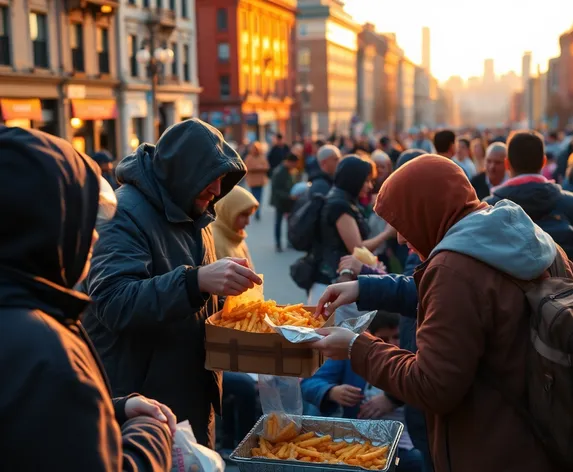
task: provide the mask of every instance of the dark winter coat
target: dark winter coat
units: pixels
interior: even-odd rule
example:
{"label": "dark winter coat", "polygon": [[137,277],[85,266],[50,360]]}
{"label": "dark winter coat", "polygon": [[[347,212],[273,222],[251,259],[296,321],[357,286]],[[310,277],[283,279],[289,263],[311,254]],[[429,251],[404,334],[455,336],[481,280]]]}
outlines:
{"label": "dark winter coat", "polygon": [[89,302],[88,297],[71,289],[80,277],[89,254],[98,206],[98,170],[90,159],[74,150],[69,143],[40,132],[0,126],[0,212],[10,224],[2,226],[0,233],[0,379],[0,471],[112,472],[125,471],[166,471],[171,465],[171,438],[166,428],[155,419],[143,417],[127,420],[125,413],[125,398],[112,401],[102,366],[79,321],[80,315]]}
{"label": "dark winter coat", "polygon": [[169,405],[180,420],[188,419],[199,442],[212,447],[213,408],[220,412],[221,390],[221,374],[205,369],[204,325],[206,318],[219,309],[219,298],[199,291],[197,271],[199,267],[216,261],[210,224],[214,219],[214,206],[199,217],[192,217],[195,197],[212,182],[224,174],[220,197],[226,195],[245,174],[245,167],[239,156],[231,149],[217,130],[198,120],[188,120],[168,129],[155,146],[144,144],[119,164],[116,173],[122,187],[117,191],[118,207],[115,219],[100,228],[100,238],[95,248],[91,270],[88,279],[89,293],[95,303],[85,319],[86,327],[106,367],[114,394],[121,395],[135,391]]}

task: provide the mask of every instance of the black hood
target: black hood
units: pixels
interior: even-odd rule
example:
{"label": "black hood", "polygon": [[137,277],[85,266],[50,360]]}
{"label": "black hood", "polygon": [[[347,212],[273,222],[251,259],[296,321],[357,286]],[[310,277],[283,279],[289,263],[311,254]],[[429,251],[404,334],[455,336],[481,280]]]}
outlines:
{"label": "black hood", "polygon": [[348,194],[354,199],[358,198],[365,181],[372,172],[372,165],[368,162],[356,156],[349,156],[342,159],[337,168],[334,178],[334,185]]}
{"label": "black hood", "polygon": [[561,187],[551,182],[530,182],[517,185],[509,185],[503,186],[494,191],[494,195],[502,199],[508,199],[521,206],[531,219],[536,220],[543,218],[552,212],[556,207],[561,196]]}
{"label": "black hood", "polygon": [[246,175],[246,168],[241,158],[229,145],[217,129],[198,119],[190,119],[174,125],[166,130],[155,145],[145,144],[140,145],[135,152],[122,160],[116,168],[116,177],[119,182],[130,184],[138,188],[154,206],[165,211],[166,216],[170,222],[180,222],[191,221],[195,199],[207,186],[222,175],[226,175],[222,182],[221,194],[210,206],[208,211],[212,217],[214,213],[214,203],[228,193]]}
{"label": "black hood", "polygon": [[[71,290],[77,283],[83,271],[90,249],[97,215],[99,195],[99,167],[88,157],[78,152],[66,141],[38,131],[0,126],[0,204],[3,221],[0,231],[0,276],[4,282],[26,283],[36,293],[58,292],[87,301],[87,297]],[[10,294],[4,289],[0,298],[3,302]]]}

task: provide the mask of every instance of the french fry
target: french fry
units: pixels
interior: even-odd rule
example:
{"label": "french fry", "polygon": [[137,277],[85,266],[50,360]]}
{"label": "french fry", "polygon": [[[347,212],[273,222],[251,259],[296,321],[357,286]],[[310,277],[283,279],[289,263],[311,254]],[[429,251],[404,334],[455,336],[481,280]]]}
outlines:
{"label": "french fry", "polygon": [[281,307],[277,306],[276,302],[271,300],[263,301],[254,301],[228,309],[223,310],[220,318],[214,322],[215,325],[238,330],[255,333],[271,333],[273,332],[264,321],[267,315],[276,326],[285,325],[315,328],[321,327],[325,322],[324,317],[315,318],[313,313],[309,312],[303,308],[303,304],[291,305]]}
{"label": "french fry", "polygon": [[264,457],[277,460],[293,460],[316,463],[345,464],[369,470],[379,470],[385,468],[389,446],[373,446],[370,441],[363,442],[357,441],[340,441],[334,442],[330,435],[319,436],[314,432],[308,432],[296,435],[297,428],[294,422],[290,422],[285,426],[281,428],[281,416],[272,413],[266,420],[264,428],[265,437],[259,437],[259,447],[254,447],[251,451],[251,457]]}

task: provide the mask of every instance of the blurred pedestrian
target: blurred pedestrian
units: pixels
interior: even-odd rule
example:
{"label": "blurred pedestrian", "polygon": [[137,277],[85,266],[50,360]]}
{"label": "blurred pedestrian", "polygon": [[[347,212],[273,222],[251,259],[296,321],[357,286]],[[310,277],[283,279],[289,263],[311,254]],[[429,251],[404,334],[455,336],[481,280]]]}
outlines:
{"label": "blurred pedestrian", "polygon": [[504,143],[496,142],[489,145],[486,152],[485,165],[485,170],[474,177],[471,182],[476,192],[478,199],[482,200],[490,196],[492,190],[502,184],[506,179],[506,169],[507,147]]}
{"label": "blurred pedestrian", "polygon": [[453,161],[461,167],[465,172],[467,177],[471,180],[477,173],[476,167],[471,157],[470,152],[470,141],[466,138],[459,138],[457,141],[456,152]]}
{"label": "blurred pedestrian", "polygon": [[284,218],[291,212],[294,201],[291,195],[291,190],[297,179],[296,177],[297,173],[296,171],[299,160],[298,156],[290,153],[279,166],[273,172],[271,184],[271,204],[275,209],[275,220],[274,231],[275,247],[277,252],[282,252],[282,226]]}
{"label": "blurred pedestrian", "polygon": [[484,172],[485,170],[486,147],[482,138],[474,138],[471,142],[471,156],[473,160],[476,167],[476,171],[478,174]]}
{"label": "blurred pedestrian", "polygon": [[244,160],[247,170],[246,181],[253,195],[259,204],[255,216],[256,220],[260,220],[260,207],[262,200],[263,190],[268,181],[268,173],[270,169],[269,163],[262,151],[262,147],[260,142],[256,141],[251,144],[249,151]]}
{"label": "blurred pedestrian", "polygon": [[289,147],[284,141],[283,135],[280,133],[276,133],[273,140],[273,144],[267,156],[269,167],[268,175],[271,176],[276,168],[279,166],[286,157],[290,151]]}
{"label": "blurred pedestrian", "polygon": [[99,166],[101,170],[102,177],[106,179],[106,180],[115,191],[119,186],[115,176],[113,165],[114,159],[110,152],[104,150],[94,153],[92,158]]}

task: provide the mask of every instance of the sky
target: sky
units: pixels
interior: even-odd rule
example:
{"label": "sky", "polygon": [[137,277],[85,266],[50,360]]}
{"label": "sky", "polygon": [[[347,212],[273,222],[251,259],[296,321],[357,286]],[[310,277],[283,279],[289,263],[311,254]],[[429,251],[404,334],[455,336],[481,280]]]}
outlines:
{"label": "sky", "polygon": [[459,75],[466,79],[472,76],[482,76],[484,59],[494,58],[495,73],[499,75],[512,70],[521,75],[521,57],[525,51],[532,51],[532,73],[536,72],[538,63],[542,71],[546,70],[548,59],[559,55],[559,35],[573,27],[573,0],[481,0],[477,1],[459,0],[346,0],[346,9],[360,24],[368,21],[375,24],[379,32],[396,32],[398,43],[408,58],[419,64],[421,60],[421,31],[423,26],[429,26],[431,33],[431,71],[438,80],[444,81],[453,75]]}

